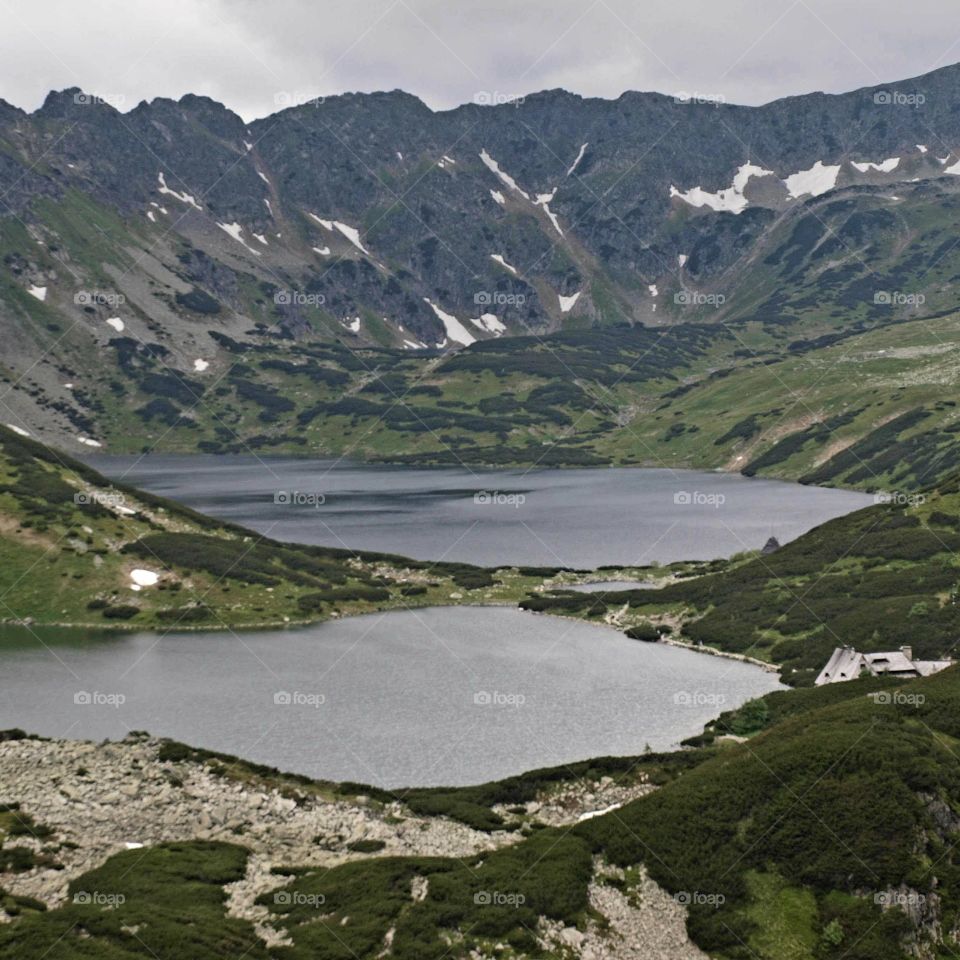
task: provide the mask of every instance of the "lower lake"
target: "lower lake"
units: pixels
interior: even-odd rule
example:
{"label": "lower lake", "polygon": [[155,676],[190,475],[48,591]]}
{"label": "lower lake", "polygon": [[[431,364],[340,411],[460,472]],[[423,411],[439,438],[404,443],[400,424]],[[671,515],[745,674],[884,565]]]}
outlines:
{"label": "lower lake", "polygon": [[385,787],[479,783],[536,768],[604,755],[629,755],[672,748],[719,713],[779,687],[776,676],[755,666],[668,646],[629,640],[616,630],[511,609],[459,607],[383,613],[290,630],[253,633],[105,634],[0,627],[0,729],[15,727],[50,736],[85,739],[118,738],[135,728],[318,778],[356,781]]}

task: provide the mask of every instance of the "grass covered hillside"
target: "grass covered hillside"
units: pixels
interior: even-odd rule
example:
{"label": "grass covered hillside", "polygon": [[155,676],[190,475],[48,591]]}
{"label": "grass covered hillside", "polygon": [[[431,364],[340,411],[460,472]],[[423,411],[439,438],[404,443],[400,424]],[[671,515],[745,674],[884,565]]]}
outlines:
{"label": "grass covered hillside", "polygon": [[931,659],[955,656],[960,634],[960,607],[957,602],[960,579],[960,488],[955,480],[926,495],[879,504],[823,524],[771,554],[689,568],[661,589],[585,595],[561,590],[533,595],[520,603],[527,609],[599,619],[612,617],[640,640],[672,632],[679,639],[780,664],[787,683],[810,685],[836,646],[849,645],[865,651],[892,649],[911,644],[916,658]]}
{"label": "grass covered hillside", "polygon": [[174,628],[198,625],[211,628],[261,625],[312,620],[388,608],[441,603],[511,600],[540,579],[516,570],[493,572],[463,564],[419,562],[398,557],[338,549],[281,544],[239,527],[217,521],[163,499],[111,482],[86,466],[0,426],[0,621]]}
{"label": "grass covered hillside", "polygon": [[[960,755],[960,670],[953,670],[897,688],[873,680],[769,695],[762,702],[769,722],[745,741],[679,754],[673,768],[665,758],[636,758],[669,771],[660,789],[600,816],[561,829],[532,821],[501,848],[470,857],[368,857],[329,867],[274,864],[273,886],[258,895],[261,921],[284,939],[268,948],[250,922],[227,913],[225,885],[243,879],[248,856],[242,830],[228,842],[167,843],[119,854],[71,882],[68,903],[51,911],[11,900],[11,922],[0,926],[0,957],[20,960],[153,957],[162,960],[248,956],[281,960],[368,960],[385,955],[404,960],[441,960],[445,956],[572,957],[583,955],[577,945],[615,944],[625,916],[682,908],[692,940],[716,960],[895,960],[954,957],[960,920]],[[503,785],[439,792],[448,803],[459,792],[470,804],[525,801],[533,789],[549,789],[548,772]],[[202,758],[180,748],[169,753],[171,777]],[[598,760],[597,770],[629,777],[623,765]],[[733,726],[757,708],[749,705],[721,722]],[[568,772],[573,779],[592,775],[586,767]],[[649,877],[670,895],[662,902]]]}

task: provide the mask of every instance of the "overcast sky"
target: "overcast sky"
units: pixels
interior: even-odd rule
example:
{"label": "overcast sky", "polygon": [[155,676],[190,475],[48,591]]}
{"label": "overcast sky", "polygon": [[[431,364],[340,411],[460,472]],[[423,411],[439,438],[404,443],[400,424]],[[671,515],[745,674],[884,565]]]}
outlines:
{"label": "overcast sky", "polygon": [[960,14],[955,0],[750,0],[294,0],[0,0],[0,97],[26,109],[35,109],[50,89],[79,86],[129,109],[141,100],[194,92],[218,99],[248,119],[266,115],[290,102],[344,92],[403,88],[440,110],[480,98],[490,101],[558,86],[586,96],[615,97],[627,89],[696,94],[753,104],[814,90],[836,92],[908,78],[960,60]]}

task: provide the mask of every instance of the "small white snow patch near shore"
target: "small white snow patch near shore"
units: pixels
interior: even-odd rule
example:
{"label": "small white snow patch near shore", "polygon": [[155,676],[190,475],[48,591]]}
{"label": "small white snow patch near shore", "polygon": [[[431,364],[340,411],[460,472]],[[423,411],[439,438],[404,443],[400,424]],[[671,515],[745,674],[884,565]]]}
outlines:
{"label": "small white snow patch near shore", "polygon": [[659,295],[658,288],[656,284],[651,284],[647,286],[649,292],[652,297],[656,297]]}
{"label": "small white snow patch near shore", "polygon": [[238,222],[230,223],[225,223],[217,222],[217,226],[239,243],[249,252],[259,257],[261,254],[248,245],[242,237],[243,228]]}
{"label": "small white snow patch near shore", "polygon": [[144,847],[144,843],[134,842],[125,842],[124,846],[127,850],[131,850],[140,849]]}
{"label": "small white snow patch near shore", "polygon": [[123,332],[125,328],[125,325],[122,319],[118,317],[107,318],[105,322],[117,332]]}
{"label": "small white snow patch near shore", "polygon": [[504,259],[503,255],[497,254],[490,254],[492,260],[493,260],[515,275],[518,275],[518,271]]}
{"label": "small white snow patch near shore", "polygon": [[490,189],[490,194],[494,201],[503,206],[507,203],[506,202],[504,195],[498,191]]}
{"label": "small white snow patch near shore", "polygon": [[16,434],[25,437],[30,437],[31,435],[29,432],[22,428],[13,424],[7,423],[5,426]]}
{"label": "small white snow patch near shore", "polygon": [[688,255],[684,254],[680,254],[678,257],[678,264],[680,268],[684,267],[688,261]]}
{"label": "small white snow patch near shore", "polygon": [[94,439],[82,436],[77,437],[77,441],[83,445],[97,448],[101,448],[102,444]]}
{"label": "small white snow patch near shore", "polygon": [[130,571],[130,579],[137,587],[144,587],[155,586],[159,580],[159,574],[146,569],[138,568]]}
{"label": "small white snow patch near shore", "polygon": [[247,152],[251,151],[253,148],[253,144],[247,141],[243,141],[244,146]]}
{"label": "small white snow patch near shore", "polygon": [[900,157],[892,157],[880,162],[851,162],[852,166],[861,173],[867,173],[870,169],[878,172],[889,173],[896,169],[899,165],[900,161]]}
{"label": "small white snow patch near shore", "polygon": [[331,251],[329,247],[324,246],[324,247],[312,247],[313,252],[323,256],[330,256]]}
{"label": "small white snow patch near shore", "polygon": [[261,234],[253,233],[253,237],[263,245],[268,245],[268,242],[265,236]]}
{"label": "small white snow patch near shore", "polygon": [[558,295],[559,304],[562,313],[567,313],[574,307],[583,292],[579,291],[571,296]]}
{"label": "small white snow patch near shore", "polygon": [[47,286],[38,286],[34,285],[29,287],[27,292],[41,302],[45,301],[47,294]]}
{"label": "small white snow patch near shore", "polygon": [[398,159],[398,160],[403,161],[403,156],[402,152],[398,151],[396,151],[396,155]]}
{"label": "small white snow patch near shore", "polygon": [[195,359],[193,364],[193,368],[195,372],[202,372],[206,371],[209,367],[209,363],[207,360],[200,358]]}
{"label": "small white snow patch near shore", "polygon": [[508,187],[516,192],[525,199],[530,200],[529,194],[522,190],[517,183],[511,176],[501,169],[497,161],[493,159],[487,151],[483,149],[480,154],[481,161]]}
{"label": "small white snow patch near shore", "polygon": [[[431,307],[436,315],[442,321],[447,337],[453,341],[466,346],[476,342],[476,339],[455,316],[445,312],[428,298],[424,298],[425,302]],[[447,345],[445,339],[442,345]]]}
{"label": "small white snow patch near shore", "polygon": [[796,199],[804,195],[819,196],[835,188],[841,165],[825,165],[819,160],[808,170],[798,172],[787,177],[783,181],[791,198]]}
{"label": "small white snow patch near shore", "polygon": [[152,210],[151,211],[147,211],[146,214],[147,218],[152,222],[156,222],[156,218],[155,215]]}
{"label": "small white snow patch near shore", "polygon": [[[960,161],[958,161],[952,165],[944,170],[944,173],[951,175],[960,175]],[[948,157],[941,161],[942,164],[947,162],[950,158]]]}
{"label": "small white snow patch near shore", "polygon": [[916,144],[918,151],[922,154],[926,154],[928,151],[928,146],[921,144]]}
{"label": "small white snow patch near shore", "polygon": [[259,177],[267,184],[270,185],[270,182],[267,176],[262,172],[258,170],[257,172]]}
{"label": "small white snow patch near shore", "polygon": [[590,143],[585,143],[581,145],[578,155],[566,173],[568,177],[573,174],[580,163]]}
{"label": "small white snow patch near shore", "polygon": [[158,173],[158,191],[162,194],[170,195],[184,203],[188,204],[198,210],[203,210],[202,206],[197,202],[193,196],[185,192],[181,193],[171,189],[166,183],[164,174],[162,171]]}
{"label": "small white snow patch near shore", "polygon": [[358,335],[361,325],[361,320],[359,316],[350,321],[341,321],[342,325],[353,333]]}

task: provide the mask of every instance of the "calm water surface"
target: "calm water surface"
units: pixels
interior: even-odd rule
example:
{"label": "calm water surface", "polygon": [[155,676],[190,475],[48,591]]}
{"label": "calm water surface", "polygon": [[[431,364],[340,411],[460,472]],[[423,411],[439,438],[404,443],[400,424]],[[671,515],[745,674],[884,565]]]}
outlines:
{"label": "calm water surface", "polygon": [[422,559],[464,561],[482,565],[521,564],[593,568],[606,564],[639,565],[688,559],[711,559],[761,547],[773,535],[783,544],[822,522],[873,503],[869,495],[714,473],[652,469],[501,470],[433,469],[360,465],[342,462],[242,457],[175,456],[121,457],[100,455],[87,459],[102,472],[217,516],[251,527],[276,539],[398,553]]}
{"label": "calm water surface", "polygon": [[136,728],[316,777],[392,786],[477,783],[531,769],[602,755],[627,755],[673,747],[721,711],[779,687],[775,676],[756,667],[661,645],[631,641],[613,630],[504,608],[439,608],[379,614],[294,630],[243,634],[211,633],[100,635],[0,629],[0,729],[16,726],[49,736],[92,739],[117,738]]}

